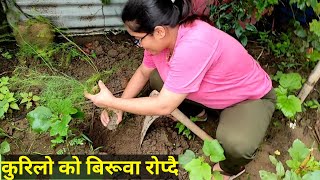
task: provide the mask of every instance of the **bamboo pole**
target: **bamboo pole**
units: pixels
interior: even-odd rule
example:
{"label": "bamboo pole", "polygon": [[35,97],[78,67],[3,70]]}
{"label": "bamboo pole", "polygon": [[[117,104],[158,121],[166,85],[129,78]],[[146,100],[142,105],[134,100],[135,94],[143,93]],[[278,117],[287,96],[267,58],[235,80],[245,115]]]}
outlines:
{"label": "bamboo pole", "polygon": [[308,79],[305,83],[298,96],[301,102],[302,104],[306,98],[309,94],[313,88],[315,84],[316,84],[320,77],[320,62],[319,60],[316,66],[313,70],[308,78]]}

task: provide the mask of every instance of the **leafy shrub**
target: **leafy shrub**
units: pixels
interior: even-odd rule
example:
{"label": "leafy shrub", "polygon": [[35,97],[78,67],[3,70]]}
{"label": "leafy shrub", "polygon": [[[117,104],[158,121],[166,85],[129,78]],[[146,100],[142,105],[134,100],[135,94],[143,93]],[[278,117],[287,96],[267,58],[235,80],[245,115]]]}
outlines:
{"label": "leafy shrub", "polygon": [[4,118],[4,114],[8,112],[9,109],[12,109],[19,110],[19,107],[17,103],[16,104],[17,99],[14,97],[14,93],[10,91],[7,85],[9,85],[9,77],[2,77],[0,80],[0,119],[2,119]]}
{"label": "leafy shrub", "polygon": [[276,108],[282,111],[282,112],[287,118],[292,119],[293,119],[297,112],[301,112],[302,111],[301,106],[301,102],[299,98],[298,98],[294,95],[294,91],[300,89],[302,86],[302,80],[301,76],[297,73],[292,73],[284,74],[281,72],[277,72],[276,76],[273,77],[274,80],[279,81],[279,86],[275,89],[277,97],[277,101]]}
{"label": "leafy shrub", "polygon": [[276,173],[268,172],[264,170],[259,170],[260,178],[263,180],[277,180],[281,179],[286,180],[318,180],[320,176],[320,161],[315,160],[314,156],[312,154],[313,148],[309,149],[300,140],[296,139],[293,143],[292,147],[288,151],[291,158],[285,162],[289,169],[286,171],[282,163],[283,162],[278,161],[274,156],[270,155],[269,158],[271,162],[276,168]]}
{"label": "leafy shrub", "polygon": [[[203,157],[196,157],[195,153],[194,152],[190,150],[186,150],[184,154],[183,155],[179,155],[179,163],[189,174],[189,179],[192,180],[204,179],[205,180],[211,180],[212,176],[215,179],[222,179],[222,175],[218,171],[214,171],[212,174],[212,169],[209,163],[205,162],[205,158]],[[223,149],[217,140],[206,140],[205,139],[204,144],[202,149],[205,155],[209,157],[212,162],[216,163],[225,160],[224,151]]]}

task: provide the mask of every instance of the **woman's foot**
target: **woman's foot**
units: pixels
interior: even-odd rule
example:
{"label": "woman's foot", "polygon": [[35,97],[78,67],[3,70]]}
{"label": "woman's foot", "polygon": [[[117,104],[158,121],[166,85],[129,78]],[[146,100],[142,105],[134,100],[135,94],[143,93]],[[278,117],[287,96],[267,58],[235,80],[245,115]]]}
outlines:
{"label": "woman's foot", "polygon": [[199,121],[203,122],[207,120],[207,114],[204,108],[197,116],[196,114],[197,121]]}
{"label": "woman's foot", "polygon": [[220,163],[216,163],[213,167],[213,171],[218,171],[222,174],[223,178],[223,180],[233,180],[241,175],[245,172],[245,169],[242,170],[242,171],[235,175],[230,175],[224,172],[221,168],[219,164]]}

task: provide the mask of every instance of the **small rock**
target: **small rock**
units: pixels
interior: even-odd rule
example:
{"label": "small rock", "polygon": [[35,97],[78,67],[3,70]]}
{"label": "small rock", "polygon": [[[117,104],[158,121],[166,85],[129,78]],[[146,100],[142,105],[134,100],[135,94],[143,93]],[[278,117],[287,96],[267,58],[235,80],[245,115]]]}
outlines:
{"label": "small rock", "polygon": [[183,148],[179,147],[174,151],[174,154],[183,154]]}
{"label": "small rock", "polygon": [[100,55],[104,54],[104,51],[102,47],[100,46],[98,46],[95,50],[96,55]]}
{"label": "small rock", "polygon": [[118,55],[119,60],[120,59],[126,59],[127,54],[121,53]]}
{"label": "small rock", "polygon": [[119,55],[117,54],[119,54],[116,50],[112,49],[108,51],[108,56],[113,57],[113,58],[117,56]]}

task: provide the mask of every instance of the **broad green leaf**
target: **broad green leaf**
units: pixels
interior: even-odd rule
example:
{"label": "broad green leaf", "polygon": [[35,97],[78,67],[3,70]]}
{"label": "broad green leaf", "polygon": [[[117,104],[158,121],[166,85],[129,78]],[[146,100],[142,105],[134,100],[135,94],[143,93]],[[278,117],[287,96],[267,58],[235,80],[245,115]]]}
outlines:
{"label": "broad green leaf", "polygon": [[49,107],[51,108],[53,112],[55,112],[59,114],[66,114],[64,115],[71,114],[69,115],[74,114],[77,112],[77,109],[73,108],[73,107],[72,103],[70,99],[58,100],[60,99],[54,99],[56,100],[51,100],[48,104]]}
{"label": "broad green leaf", "polygon": [[285,170],[282,163],[280,162],[279,161],[276,165],[276,170],[278,178],[279,177],[283,177],[285,174]]}
{"label": "broad green leaf", "polygon": [[30,124],[32,129],[37,132],[40,133],[44,132],[48,130],[51,124],[50,119],[52,117],[52,113],[51,113],[50,109],[47,108],[42,106],[40,106],[35,109],[27,114],[27,118]]}
{"label": "broad green leaf", "polygon": [[6,94],[10,92],[8,88],[9,87],[4,86],[0,88],[0,92],[3,94]]}
{"label": "broad green leaf", "polygon": [[3,85],[8,85],[9,84],[8,80],[9,82],[9,77],[2,77],[0,80],[0,87],[5,86]]}
{"label": "broad green leaf", "polygon": [[34,101],[39,101],[40,99],[40,97],[35,95],[32,97],[33,102]]}
{"label": "broad green leaf", "polygon": [[3,141],[0,145],[0,155],[8,153],[10,150],[10,145],[7,141]]}
{"label": "broad green leaf", "polygon": [[287,89],[283,88],[281,85],[276,88],[275,89],[275,90],[277,97],[283,96],[287,97],[287,93],[288,93]]}
{"label": "broad green leaf", "polygon": [[214,171],[212,175],[213,175],[214,180],[223,180],[223,175],[218,171]]}
{"label": "broad green leaf", "polygon": [[2,105],[4,112],[7,112],[9,108],[9,103],[5,101],[4,102],[3,100],[4,104],[0,102],[0,104],[3,104],[3,107]]}
{"label": "broad green leaf", "polygon": [[235,27],[235,33],[238,38],[240,38],[240,37],[242,34],[244,30],[243,29],[239,24],[236,24]]}
{"label": "broad green leaf", "polygon": [[320,3],[317,3],[315,7],[313,8],[314,12],[318,15],[320,15]]}
{"label": "broad green leaf", "polygon": [[50,136],[54,136],[58,134],[61,136],[66,136],[68,132],[69,126],[70,125],[68,125],[71,119],[72,119],[70,115],[63,115],[60,122],[60,120],[59,120],[52,124],[51,127],[50,132]]}
{"label": "broad green leaf", "polygon": [[276,75],[274,75],[272,79],[276,81],[280,81],[279,80],[284,73],[280,71],[277,71]]}
{"label": "broad green leaf", "polygon": [[253,32],[257,31],[256,27],[252,24],[248,24],[250,23],[246,24],[246,30],[253,31]]}
{"label": "broad green leaf", "polygon": [[183,165],[181,166],[183,167],[190,162],[191,162],[192,159],[195,159],[195,154],[194,152],[190,150],[186,150],[184,154],[178,156],[179,165]]}
{"label": "broad green leaf", "polygon": [[297,112],[301,112],[302,111],[301,107],[301,103],[300,99],[293,95],[289,95],[288,97],[284,96],[277,97],[277,108],[281,110],[286,117],[290,118],[294,117]]}
{"label": "broad green leaf", "polygon": [[1,92],[0,94],[0,100],[3,100],[4,98],[4,96]]}
{"label": "broad green leaf", "polygon": [[185,128],[185,125],[184,125],[180,123],[179,128],[179,129],[178,133],[181,134],[181,131],[182,133]]}
{"label": "broad green leaf", "polygon": [[316,50],[314,50],[311,54],[307,54],[307,58],[311,60],[309,61],[316,62],[320,60],[320,52]]}
{"label": "broad green leaf", "polygon": [[310,31],[314,33],[319,37],[320,37],[320,22],[315,19],[314,18],[310,24],[309,22],[310,27]]}
{"label": "broad green leaf", "polygon": [[245,46],[246,46],[248,41],[247,36],[243,35],[241,35],[240,40],[242,45]]}
{"label": "broad green leaf", "polygon": [[20,93],[20,95],[22,98],[26,98],[27,100],[28,96],[28,93]]}
{"label": "broad green leaf", "polygon": [[317,170],[313,172],[309,172],[302,177],[302,180],[319,180],[320,176],[320,170]]}
{"label": "broad green leaf", "polygon": [[0,118],[1,120],[4,116],[5,111],[4,110],[3,108],[0,108]]}
{"label": "broad green leaf", "polygon": [[183,132],[183,135],[187,136],[188,138],[191,132],[189,129],[185,129]]}
{"label": "broad green leaf", "polygon": [[286,74],[283,74],[280,78],[279,82],[281,86],[289,90],[296,90],[300,89],[302,85],[301,83],[302,79],[300,75],[301,74],[295,73],[290,73]]}
{"label": "broad green leaf", "polygon": [[217,140],[206,140],[205,139],[204,144],[202,149],[206,156],[210,156],[210,160],[213,162],[217,163],[217,162],[225,160],[224,151],[223,149]]}
{"label": "broad green leaf", "polygon": [[10,107],[11,109],[20,110],[18,105],[16,104],[18,103],[13,102],[11,104],[10,102]]}
{"label": "broad green leaf", "polygon": [[287,170],[284,178],[282,179],[285,180],[301,180],[301,176],[300,178],[294,171],[291,171]]}
{"label": "broad green leaf", "polygon": [[307,35],[307,33],[300,25],[294,32],[297,36],[301,38],[305,38]]}
{"label": "broad green leaf", "polygon": [[278,180],[277,175],[273,173],[262,170],[260,170],[259,173],[261,180]]}
{"label": "broad green leaf", "polygon": [[274,157],[276,156],[269,155],[269,159],[274,166],[276,166],[278,162],[278,160]]}
{"label": "broad green leaf", "polygon": [[23,98],[20,103],[21,104],[26,103],[24,102],[28,102],[28,98]]}
{"label": "broad green leaf", "polygon": [[32,106],[32,102],[28,102],[26,105],[26,109],[30,109]]}
{"label": "broad green leaf", "polygon": [[211,166],[209,164],[205,163],[199,159],[193,159],[193,160],[184,166],[185,170],[189,172],[189,176],[190,180],[211,180]]}
{"label": "broad green leaf", "polygon": [[60,144],[64,142],[64,139],[63,141],[62,136],[57,136],[55,139],[51,140],[51,143],[58,144]]}
{"label": "broad green leaf", "polygon": [[288,150],[289,153],[292,159],[293,160],[289,160],[285,163],[292,169],[297,169],[304,159],[308,156],[310,151],[300,140],[296,139],[293,143],[292,147]]}

